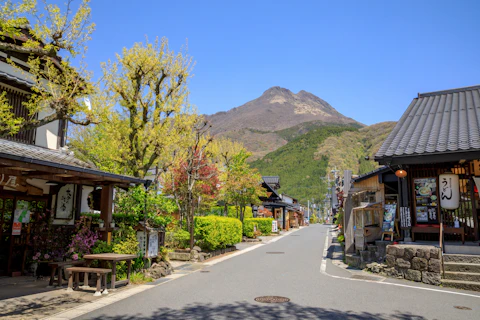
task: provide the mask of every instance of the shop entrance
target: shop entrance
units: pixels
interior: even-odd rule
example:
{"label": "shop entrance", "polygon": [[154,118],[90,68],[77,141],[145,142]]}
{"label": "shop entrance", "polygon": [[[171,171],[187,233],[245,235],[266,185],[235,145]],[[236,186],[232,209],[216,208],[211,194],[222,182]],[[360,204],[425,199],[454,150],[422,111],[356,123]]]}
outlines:
{"label": "shop entrance", "polygon": [[[13,273],[23,273],[27,260],[27,254],[31,240],[30,238],[32,222],[38,213],[45,212],[47,201],[45,198],[35,199],[31,197],[2,195],[0,198],[0,276],[9,276]],[[24,220],[19,226],[19,229],[15,230],[16,235],[13,235],[14,232],[13,227],[15,220],[15,209],[22,208],[28,208],[28,220]]]}
{"label": "shop entrance", "polygon": [[0,276],[6,276],[8,273],[8,264],[10,252],[10,244],[12,235],[12,223],[14,207],[14,198],[10,197],[0,196]]}

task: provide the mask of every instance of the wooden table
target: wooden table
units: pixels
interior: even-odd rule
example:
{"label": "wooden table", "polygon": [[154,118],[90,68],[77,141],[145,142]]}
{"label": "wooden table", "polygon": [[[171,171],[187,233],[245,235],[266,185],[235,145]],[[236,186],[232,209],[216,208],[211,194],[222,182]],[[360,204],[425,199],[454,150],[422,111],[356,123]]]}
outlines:
{"label": "wooden table", "polygon": [[[83,258],[86,262],[86,265],[88,266],[95,260],[111,262],[112,266],[111,289],[115,289],[115,285],[125,284],[129,284],[131,269],[131,261],[137,257],[137,255],[127,254],[105,253],[99,254],[88,254],[83,256]],[[116,263],[122,261],[127,261],[127,278],[128,279],[116,282]],[[84,285],[87,286],[88,284],[88,273],[85,273],[85,278]]]}

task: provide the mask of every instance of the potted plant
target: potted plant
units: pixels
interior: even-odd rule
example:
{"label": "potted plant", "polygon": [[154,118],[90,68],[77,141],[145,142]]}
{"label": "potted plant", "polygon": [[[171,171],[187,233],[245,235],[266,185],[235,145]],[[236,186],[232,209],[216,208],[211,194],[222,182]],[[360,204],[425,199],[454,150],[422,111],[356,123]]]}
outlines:
{"label": "potted plant", "polygon": [[113,228],[115,227],[115,222],[113,219],[110,224],[110,227]]}
{"label": "potted plant", "polygon": [[103,228],[104,226],[104,221],[102,219],[98,219],[98,223],[100,228]]}

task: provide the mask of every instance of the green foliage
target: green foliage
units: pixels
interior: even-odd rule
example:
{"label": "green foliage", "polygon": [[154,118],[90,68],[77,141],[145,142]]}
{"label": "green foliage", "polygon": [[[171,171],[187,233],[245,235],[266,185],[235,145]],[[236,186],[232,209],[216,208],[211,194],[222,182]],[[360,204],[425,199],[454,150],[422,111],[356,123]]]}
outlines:
{"label": "green foliage", "polygon": [[359,124],[335,124],[327,123],[320,121],[313,121],[301,123],[292,127],[274,132],[287,141],[291,141],[300,136],[318,128],[327,126],[332,127],[349,127],[359,128],[363,127]]}
{"label": "green foliage", "polygon": [[341,243],[345,241],[345,239],[344,235],[341,234],[337,236],[337,240],[340,244]]}
{"label": "green foliage", "polygon": [[109,244],[105,241],[99,240],[97,240],[93,248],[92,249],[93,254],[108,253],[112,253],[113,251],[113,245],[111,244]]}
{"label": "green foliage", "polygon": [[165,239],[165,245],[169,248],[182,248],[180,249],[187,248],[189,245],[190,238],[190,234],[189,232],[177,227],[173,230],[169,231],[166,232]]}
{"label": "green foliage", "polygon": [[281,180],[282,192],[299,199],[299,201],[305,203],[313,198],[315,202],[320,203],[322,195],[326,193],[327,189],[326,183],[319,178],[326,176],[329,158],[327,153],[315,156],[318,146],[326,139],[331,136],[335,136],[347,131],[356,131],[357,129],[352,126],[341,127],[337,126],[325,126],[311,130],[307,133],[294,139],[290,142],[275,151],[268,154],[263,158],[251,163],[252,167],[257,167],[262,175],[281,175]]}
{"label": "green foliage", "polygon": [[271,234],[273,218],[250,218],[244,220],[244,235],[245,235],[250,238],[254,237],[254,226],[256,226],[257,230],[258,231],[259,231],[261,235],[269,235]]}
{"label": "green foliage", "polygon": [[206,250],[214,250],[224,248],[229,245],[233,245],[242,241],[242,224],[238,219],[234,218],[220,217],[211,215],[213,216],[199,217],[195,217],[195,236],[200,247]]}
{"label": "green foliage", "polygon": [[[139,257],[133,260],[132,269],[135,270],[142,270],[144,266],[144,262],[139,249],[139,244],[136,236],[136,232],[131,226],[127,226],[122,223],[120,225],[120,229],[114,232],[113,249],[112,247],[114,253],[125,254],[134,254]],[[119,277],[119,279],[124,279],[126,276],[127,269],[125,261],[117,263],[117,274]]]}
{"label": "green foliage", "polygon": [[[224,214],[224,207],[222,206],[213,206],[210,211],[205,213],[206,215],[210,215],[223,216]],[[239,212],[235,206],[228,206],[227,209],[227,217],[235,218],[239,218]],[[244,217],[247,218],[252,218],[253,216],[253,212],[251,206],[246,206],[245,209]]]}
{"label": "green foliage", "polygon": [[161,261],[169,261],[169,257],[168,255],[169,251],[165,246],[164,248],[163,246],[159,248],[158,257],[159,257]]}
{"label": "green foliage", "polygon": [[145,274],[144,274],[140,272],[132,272],[130,276],[130,282],[134,284],[141,284],[154,281],[152,280],[154,279],[150,277],[146,277]]}
{"label": "green foliage", "polygon": [[309,223],[312,224],[318,223],[318,218],[315,214],[312,214],[311,216],[310,214]]}

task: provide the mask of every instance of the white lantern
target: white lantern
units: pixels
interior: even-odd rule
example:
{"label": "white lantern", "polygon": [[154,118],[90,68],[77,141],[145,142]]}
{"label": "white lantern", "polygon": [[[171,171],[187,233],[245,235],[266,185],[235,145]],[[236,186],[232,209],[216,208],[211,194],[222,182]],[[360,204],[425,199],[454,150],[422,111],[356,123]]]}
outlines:
{"label": "white lantern", "polygon": [[451,173],[447,172],[439,176],[439,184],[440,204],[442,208],[452,210],[457,209],[459,206],[460,195],[459,186],[459,179],[458,175]]}

